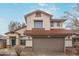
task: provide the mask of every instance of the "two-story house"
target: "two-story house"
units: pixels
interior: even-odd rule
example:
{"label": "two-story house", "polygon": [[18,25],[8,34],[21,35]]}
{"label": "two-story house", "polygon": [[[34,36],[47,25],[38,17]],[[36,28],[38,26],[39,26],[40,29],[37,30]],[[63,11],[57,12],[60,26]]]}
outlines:
{"label": "two-story house", "polygon": [[46,51],[55,52],[59,51],[60,52],[64,52],[66,47],[72,47],[72,36],[73,32],[70,30],[68,30],[63,27],[64,23],[66,20],[67,19],[55,19],[52,17],[54,16],[44,11],[40,10],[35,10],[37,11],[34,11],[28,14],[24,15],[26,24],[28,25],[24,27],[13,31],[12,32],[8,32],[6,33],[7,37],[7,47],[13,47],[17,45],[21,45],[27,47],[32,47],[32,50],[36,52],[39,51],[39,52],[42,51]]}

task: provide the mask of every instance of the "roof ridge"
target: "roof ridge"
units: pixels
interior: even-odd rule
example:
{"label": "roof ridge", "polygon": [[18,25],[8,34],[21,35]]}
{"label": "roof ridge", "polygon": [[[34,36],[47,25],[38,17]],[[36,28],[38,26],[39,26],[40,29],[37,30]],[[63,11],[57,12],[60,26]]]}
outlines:
{"label": "roof ridge", "polygon": [[30,12],[29,12],[23,16],[27,16],[33,13],[38,11],[43,12],[51,16],[53,15],[48,12],[43,10],[37,9],[38,10],[34,10]]}
{"label": "roof ridge", "polygon": [[27,26],[23,26],[23,27],[15,29],[14,31],[16,31],[25,27]]}

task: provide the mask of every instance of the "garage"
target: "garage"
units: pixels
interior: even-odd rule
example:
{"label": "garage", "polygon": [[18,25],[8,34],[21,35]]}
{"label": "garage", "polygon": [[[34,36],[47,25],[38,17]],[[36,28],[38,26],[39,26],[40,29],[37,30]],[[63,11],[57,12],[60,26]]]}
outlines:
{"label": "garage", "polygon": [[33,46],[33,51],[38,52],[43,52],[41,51],[45,52],[43,51],[50,52],[63,52],[64,50],[64,38],[62,37],[58,37],[48,38],[44,38],[40,37],[42,38],[33,38],[33,44],[32,42]]}

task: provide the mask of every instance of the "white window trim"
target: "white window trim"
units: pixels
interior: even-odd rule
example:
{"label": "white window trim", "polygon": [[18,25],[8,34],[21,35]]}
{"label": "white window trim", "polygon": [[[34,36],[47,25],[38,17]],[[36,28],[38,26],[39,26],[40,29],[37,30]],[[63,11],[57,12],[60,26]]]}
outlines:
{"label": "white window trim", "polygon": [[[43,28],[43,20],[34,20],[34,28]],[[41,23],[41,25],[38,25],[38,24],[36,26],[35,21],[38,22],[39,24]],[[39,22],[41,22],[39,23]],[[38,25],[38,26],[37,26]]]}

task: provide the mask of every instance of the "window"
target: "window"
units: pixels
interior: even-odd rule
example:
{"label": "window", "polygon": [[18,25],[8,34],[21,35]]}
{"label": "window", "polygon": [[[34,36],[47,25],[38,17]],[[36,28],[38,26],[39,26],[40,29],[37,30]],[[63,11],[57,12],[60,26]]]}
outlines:
{"label": "window", "polygon": [[34,23],[34,28],[43,28],[43,21],[39,20],[35,20]]}
{"label": "window", "polygon": [[36,17],[41,17],[41,12],[36,12]]}
{"label": "window", "polygon": [[12,46],[15,46],[16,44],[16,40],[14,39],[12,39]]}
{"label": "window", "polygon": [[72,40],[73,47],[77,47],[75,48],[79,47],[79,42],[78,38],[76,38]]}
{"label": "window", "polygon": [[54,23],[52,21],[51,26],[52,27],[54,27]]}
{"label": "window", "polygon": [[32,40],[27,40],[26,43],[26,47],[32,47]]}
{"label": "window", "polygon": [[57,26],[60,27],[60,22],[57,22]]}
{"label": "window", "polygon": [[20,40],[20,44],[22,45],[26,45],[26,40]]}

